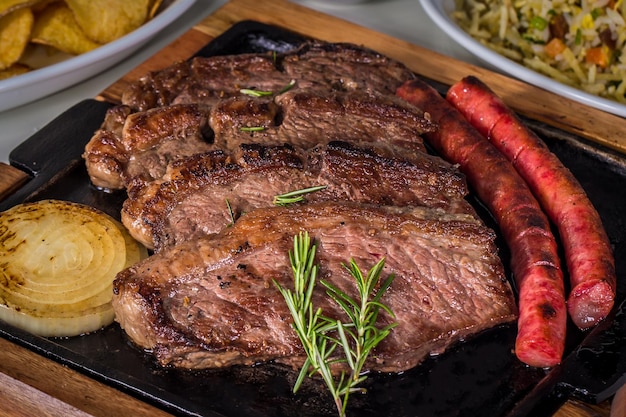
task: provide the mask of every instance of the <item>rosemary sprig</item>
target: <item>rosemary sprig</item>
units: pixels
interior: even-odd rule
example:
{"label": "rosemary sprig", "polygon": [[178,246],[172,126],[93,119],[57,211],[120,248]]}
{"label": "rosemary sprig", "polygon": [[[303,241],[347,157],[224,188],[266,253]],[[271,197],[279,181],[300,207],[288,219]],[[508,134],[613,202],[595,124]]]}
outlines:
{"label": "rosemary sprig", "polygon": [[[390,275],[376,291],[384,263],[384,257],[364,276],[353,259],[346,267],[356,281],[360,299],[355,300],[335,286],[323,280],[320,281],[327,290],[327,294],[348,314],[349,322],[345,323],[324,316],[320,308],[315,309],[312,302],[312,294],[316,283],[318,267],[314,263],[317,245],[311,243],[308,233],[304,232],[294,237],[294,248],[289,253],[294,279],[294,290],[287,289],[274,281],[286,302],[294,321],[293,326],[307,355],[307,357],[293,388],[294,393],[298,391],[305,377],[318,373],[329,389],[335,402],[339,416],[345,416],[349,395],[354,392],[365,392],[359,385],[368,378],[362,371],[365,361],[371,352],[390,332],[397,323],[392,323],[380,329],[375,325],[381,308],[394,318],[393,312],[379,301],[391,284],[395,276]],[[344,369],[336,379],[331,370],[335,364],[345,364],[349,369],[349,375]]]}
{"label": "rosemary sprig", "polygon": [[[245,89],[240,89],[240,93],[254,97],[262,97],[271,96],[275,93],[271,91],[251,89],[243,88]],[[295,86],[296,82],[295,80],[291,80],[288,84],[279,91],[276,95],[280,95],[288,91]]]}
{"label": "rosemary sprig", "polygon": [[272,91],[267,91],[251,89],[240,89],[240,93],[254,97],[259,97],[270,96],[274,95]]}
{"label": "rosemary sprig", "polygon": [[253,126],[249,127],[240,127],[240,130],[244,132],[251,132],[264,131],[266,128],[263,126]]}
{"label": "rosemary sprig", "polygon": [[235,215],[231,205],[228,199],[226,199],[226,204],[228,212],[230,219],[230,223],[226,226],[230,226],[234,225],[235,221]]}
{"label": "rosemary sprig", "polygon": [[279,195],[276,195],[273,200],[273,204],[279,206],[285,206],[299,202],[303,201],[305,195],[327,188],[327,185],[321,185],[293,191]]}
{"label": "rosemary sprig", "polygon": [[292,79],[289,83],[278,92],[277,95],[280,95],[288,91],[294,87],[296,83],[296,79]]}
{"label": "rosemary sprig", "polygon": [[349,265],[344,265],[356,281],[360,300],[353,299],[339,288],[324,280],[319,281],[327,288],[327,293],[342,309],[348,316],[350,320],[347,324],[338,323],[338,329],[346,360],[351,370],[350,380],[341,388],[340,393],[344,398],[344,407],[351,392],[365,392],[356,386],[367,378],[361,372],[369,354],[382,340],[386,338],[392,329],[397,326],[397,323],[391,323],[380,330],[376,325],[381,308],[392,317],[395,317],[392,311],[384,304],[380,300],[391,284],[394,278],[393,274],[388,277],[377,290],[376,290],[385,261],[383,257],[364,276],[355,261],[351,259]]}
{"label": "rosemary sprig", "polygon": [[[297,80],[292,79],[287,85],[280,90],[276,94],[272,91],[257,90],[252,88],[247,88],[239,89],[240,93],[254,97],[263,97],[276,95],[280,95],[288,91],[295,86]],[[267,128],[263,126],[252,126],[248,127],[240,127],[240,131],[247,132],[254,132],[263,131]]]}

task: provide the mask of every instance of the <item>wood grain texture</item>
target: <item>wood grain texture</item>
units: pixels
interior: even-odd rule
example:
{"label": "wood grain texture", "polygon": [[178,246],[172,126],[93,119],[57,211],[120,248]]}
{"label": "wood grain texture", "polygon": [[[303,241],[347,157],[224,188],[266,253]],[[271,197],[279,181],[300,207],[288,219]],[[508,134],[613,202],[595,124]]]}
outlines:
{"label": "wood grain texture", "polygon": [[[5,396],[17,402],[14,391],[25,386],[31,387],[23,395],[34,395],[33,400],[23,406],[30,411],[37,410],[28,414],[21,414],[24,410],[20,407],[3,408],[6,402],[0,402],[1,416],[43,416],[47,415],[64,416],[79,416],[88,415],[96,417],[121,416],[146,417],[167,417],[171,415],[122,392],[101,383],[71,369],[3,339],[0,339],[0,375],[4,375],[4,382],[0,380],[0,401]],[[60,410],[72,411],[76,414],[60,413]],[[46,401],[51,397],[57,399],[52,402]],[[13,380],[20,382],[12,384]]]}
{"label": "wood grain texture", "polygon": [[[187,59],[208,42],[239,21],[254,20],[283,27],[308,36],[331,41],[342,41],[358,43],[382,52],[409,65],[415,72],[448,85],[467,75],[472,74],[489,81],[489,85],[511,106],[522,114],[587,138],[615,150],[626,152],[626,128],[624,119],[572,102],[531,86],[413,45],[405,42],[282,0],[232,0],[227,4],[154,56],[113,84],[97,97],[102,100],[117,103],[128,83],[139,78],[147,72],[163,68],[177,61]],[[47,415],[80,416],[143,416],[166,417],[168,414],[117,390],[8,341],[0,338],[0,414],[4,416]],[[596,406],[570,400],[555,413],[554,417],[609,417],[610,400]],[[27,178],[21,171],[0,163],[0,200],[21,185]],[[26,412],[19,406],[21,389],[29,391],[28,398],[35,398],[27,405]]]}
{"label": "wood grain texture", "polygon": [[0,201],[7,197],[13,192],[19,188],[22,184],[28,180],[28,175],[22,171],[9,165],[0,162]]}
{"label": "wood grain texture", "polygon": [[[4,410],[10,410],[12,416],[28,417],[37,416],[53,416],[76,417],[89,417],[90,415],[56,398],[42,392],[16,379],[12,378],[5,374],[0,373],[0,408]],[[41,409],[41,404],[47,404],[47,410],[43,413]]]}
{"label": "wood grain texture", "polygon": [[608,417],[610,412],[610,402],[608,401],[598,404],[589,404],[576,400],[568,400],[552,417]]}

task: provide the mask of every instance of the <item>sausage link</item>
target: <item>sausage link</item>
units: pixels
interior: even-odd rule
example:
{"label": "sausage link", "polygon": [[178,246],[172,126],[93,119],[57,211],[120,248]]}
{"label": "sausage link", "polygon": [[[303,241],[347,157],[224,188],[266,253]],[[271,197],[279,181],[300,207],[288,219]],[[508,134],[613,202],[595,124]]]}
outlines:
{"label": "sausage link", "polygon": [[459,164],[460,169],[466,176],[469,183],[497,221],[511,254],[511,266],[519,296],[519,313],[515,352],[521,361],[532,366],[549,367],[556,365],[561,361],[564,348],[567,316],[564,294],[563,279],[556,241],[551,232],[549,222],[527,185],[506,158],[477,131],[435,90],[423,81],[413,80],[405,83],[397,91],[397,95],[430,114],[433,121],[439,125],[439,130],[425,135],[430,144],[448,161]]}
{"label": "sausage link", "polygon": [[573,322],[581,329],[590,328],[608,315],[614,304],[616,285],[615,263],[611,246],[599,215],[580,184],[574,176],[548,148],[544,142],[517,117],[491,89],[476,77],[467,77],[450,87],[446,98],[467,120],[505,155],[528,184],[548,216],[557,227],[564,249],[571,290],[567,299],[568,310]]}

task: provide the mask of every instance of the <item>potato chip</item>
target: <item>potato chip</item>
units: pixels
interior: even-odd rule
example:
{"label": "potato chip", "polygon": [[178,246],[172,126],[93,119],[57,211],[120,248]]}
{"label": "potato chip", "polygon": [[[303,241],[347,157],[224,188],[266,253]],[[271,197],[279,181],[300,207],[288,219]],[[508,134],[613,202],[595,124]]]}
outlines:
{"label": "potato chip", "polygon": [[40,0],[0,0],[0,18],[18,9],[32,6]]}
{"label": "potato chip", "polygon": [[101,45],[94,42],[84,34],[76,21],[72,12],[64,3],[54,3],[45,9],[41,15],[39,15],[32,29],[31,42],[52,46],[66,53],[76,55],[87,52]]}
{"label": "potato chip", "polygon": [[66,3],[73,12],[78,23],[88,37],[98,43],[107,43],[116,39],[134,30],[142,25],[148,19],[148,9],[152,0],[136,0],[132,1],[124,0],[66,0]]}
{"label": "potato chip", "polygon": [[162,0],[152,0],[149,9],[148,19],[152,19],[159,11],[159,9],[163,2]]}
{"label": "potato chip", "polygon": [[37,0],[31,7],[31,8],[36,17],[38,15],[37,14],[41,12],[50,4],[58,1],[60,0]]}
{"label": "potato chip", "polygon": [[0,70],[0,80],[6,79],[15,76],[23,74],[30,71],[32,69],[31,68],[25,65],[19,64],[15,64],[3,70]]}
{"label": "potato chip", "polygon": [[29,41],[31,28],[33,27],[34,17],[32,11],[28,8],[21,8],[10,13],[0,19],[0,71],[8,68],[18,61]]}

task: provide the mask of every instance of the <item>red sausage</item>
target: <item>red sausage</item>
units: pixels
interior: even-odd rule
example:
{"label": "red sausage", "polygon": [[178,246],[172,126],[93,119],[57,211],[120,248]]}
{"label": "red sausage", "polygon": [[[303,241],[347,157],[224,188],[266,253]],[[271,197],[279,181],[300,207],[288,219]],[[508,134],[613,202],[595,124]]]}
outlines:
{"label": "red sausage", "polygon": [[511,254],[511,265],[519,295],[519,316],[515,352],[521,361],[532,366],[551,367],[560,363],[564,349],[567,315],[564,295],[563,278],[555,239],[550,230],[549,222],[527,185],[506,158],[463,118],[461,114],[456,110],[428,84],[418,80],[411,80],[397,89],[397,95],[429,113],[433,121],[440,125],[437,132],[426,134],[426,138],[441,155],[450,162],[457,163],[480,199],[485,203],[498,223]]}
{"label": "red sausage", "polygon": [[526,127],[510,108],[483,83],[475,77],[467,77],[451,87],[446,98],[485,136],[505,155],[528,184],[550,219],[556,225],[562,240],[570,281],[571,291],[567,300],[569,313],[574,323],[581,329],[592,327],[609,313],[614,303],[616,287],[616,277],[613,253],[600,217],[577,180],[536,134]]}

